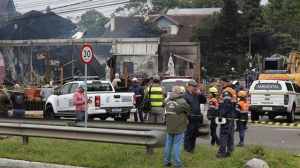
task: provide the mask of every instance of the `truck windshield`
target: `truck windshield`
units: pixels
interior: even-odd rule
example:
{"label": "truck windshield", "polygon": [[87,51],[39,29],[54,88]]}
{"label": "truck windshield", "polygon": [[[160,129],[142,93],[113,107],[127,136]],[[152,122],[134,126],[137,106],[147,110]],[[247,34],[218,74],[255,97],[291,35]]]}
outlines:
{"label": "truck windshield", "polygon": [[99,81],[95,81],[97,82],[88,83],[87,86],[87,90],[88,92],[103,91],[113,91],[113,90],[110,84],[108,83],[103,83]]}
{"label": "truck windshield", "polygon": [[255,85],[254,89],[257,90],[282,90],[282,88],[280,84],[276,83],[259,83]]}
{"label": "truck windshield", "polygon": [[175,86],[183,86],[183,87],[187,86],[188,82],[189,81],[176,81],[172,82],[163,82],[162,85],[163,89],[164,87],[164,91],[165,93],[169,92],[172,92],[172,88]]}

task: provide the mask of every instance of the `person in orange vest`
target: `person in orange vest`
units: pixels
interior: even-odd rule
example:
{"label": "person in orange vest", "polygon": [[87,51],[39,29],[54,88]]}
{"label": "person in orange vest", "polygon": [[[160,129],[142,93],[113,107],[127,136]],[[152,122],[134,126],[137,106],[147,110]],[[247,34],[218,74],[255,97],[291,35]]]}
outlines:
{"label": "person in orange vest", "polygon": [[248,115],[249,111],[249,107],[250,105],[248,101],[247,100],[247,96],[248,96],[247,92],[242,90],[243,91],[239,91],[238,96],[239,100],[236,106],[236,109],[238,113],[238,119],[239,119],[237,123],[238,125],[237,127],[238,129],[240,141],[238,145],[238,146],[243,147],[244,145],[245,134],[247,129]]}
{"label": "person in orange vest", "polygon": [[211,145],[215,145],[215,144],[219,145],[219,139],[217,135],[217,130],[216,117],[218,117],[219,103],[217,98],[218,92],[217,88],[216,87],[212,87],[210,88],[209,89],[209,94],[208,101],[209,107],[207,113],[207,117],[209,121],[210,119],[210,129],[211,141]]}

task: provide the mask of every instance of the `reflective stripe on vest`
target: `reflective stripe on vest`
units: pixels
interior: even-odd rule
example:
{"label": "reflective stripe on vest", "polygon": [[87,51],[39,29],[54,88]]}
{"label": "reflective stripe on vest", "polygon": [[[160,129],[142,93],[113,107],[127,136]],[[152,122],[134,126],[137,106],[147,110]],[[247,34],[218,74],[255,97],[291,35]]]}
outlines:
{"label": "reflective stripe on vest", "polygon": [[163,105],[164,98],[163,95],[162,88],[158,86],[153,86],[152,85],[150,94],[151,106],[154,107],[162,107]]}

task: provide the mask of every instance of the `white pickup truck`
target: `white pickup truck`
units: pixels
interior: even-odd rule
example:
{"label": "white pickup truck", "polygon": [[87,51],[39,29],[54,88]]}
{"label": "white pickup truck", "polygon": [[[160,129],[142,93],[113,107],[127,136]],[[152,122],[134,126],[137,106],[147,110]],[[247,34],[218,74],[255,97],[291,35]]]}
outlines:
{"label": "white pickup truck", "polygon": [[[89,101],[88,108],[88,114],[89,118],[97,117],[103,120],[109,117],[111,117],[118,121],[126,121],[130,117],[130,113],[136,112],[135,106],[134,93],[116,93],[110,81],[92,80],[87,80],[87,96]],[[61,88],[56,90],[56,94],[50,96],[47,100],[45,105],[44,114],[44,119],[52,119],[60,117],[75,117],[75,107],[73,104],[73,96],[75,92],[79,85],[84,84],[84,81],[75,81],[64,84]]]}
{"label": "white pickup truck", "polygon": [[278,115],[287,116],[288,122],[293,122],[295,119],[295,113],[300,111],[300,89],[297,85],[290,81],[276,80],[257,80],[252,83],[249,91],[250,95],[251,103],[250,110],[251,108],[251,120],[258,120],[260,115],[268,115],[270,119],[274,119]]}

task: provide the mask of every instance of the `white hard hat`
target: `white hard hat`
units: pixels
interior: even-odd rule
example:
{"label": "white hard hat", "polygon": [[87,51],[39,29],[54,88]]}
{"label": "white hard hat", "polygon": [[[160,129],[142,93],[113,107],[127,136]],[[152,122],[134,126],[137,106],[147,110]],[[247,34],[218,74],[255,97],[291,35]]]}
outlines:
{"label": "white hard hat", "polygon": [[132,81],[138,81],[138,79],[137,78],[133,78]]}

